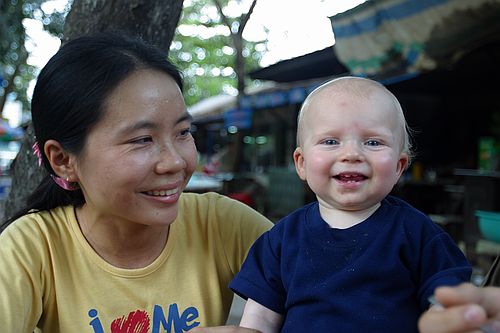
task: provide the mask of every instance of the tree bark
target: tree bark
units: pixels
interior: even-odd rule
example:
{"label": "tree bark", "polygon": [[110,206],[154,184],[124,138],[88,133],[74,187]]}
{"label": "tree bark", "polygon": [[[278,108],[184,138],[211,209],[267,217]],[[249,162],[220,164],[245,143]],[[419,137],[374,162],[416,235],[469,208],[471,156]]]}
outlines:
{"label": "tree bark", "polygon": [[223,23],[227,26],[230,32],[233,45],[236,54],[235,65],[235,69],[237,76],[238,102],[238,106],[241,99],[244,94],[245,84],[244,76],[245,72],[245,65],[243,53],[244,43],[243,37],[242,35],[247,23],[251,16],[257,3],[257,0],[253,0],[251,4],[247,13],[240,16],[238,22],[238,26],[237,31],[233,31],[233,25],[230,19],[224,14],[222,2],[219,0],[213,0],[214,5],[215,5]]}
{"label": "tree bark", "polygon": [[[237,77],[237,87],[238,91],[237,104],[239,107],[242,97],[244,96],[245,84],[245,61],[243,53],[244,45],[243,32],[247,23],[250,18],[257,3],[257,0],[253,0],[246,14],[242,14],[239,18],[237,31],[233,31],[231,20],[224,14],[222,3],[218,0],[213,0],[223,23],[227,26],[230,32],[233,45],[236,54],[235,63],[235,69]],[[235,154],[232,163],[231,170],[237,172],[240,168],[241,162],[243,158],[243,134],[241,131],[237,133],[234,143],[231,148],[231,151]]]}
{"label": "tree bark", "polygon": [[[109,31],[121,31],[140,37],[164,50],[166,57],[182,11],[183,0],[75,0],[71,10],[66,19],[64,30],[64,41],[89,33]],[[22,143],[20,151],[12,165],[12,185],[8,196],[0,210],[0,221],[4,221],[22,208],[26,203],[26,199],[39,183],[44,175],[44,170],[38,166],[36,157],[32,153],[32,146],[34,142],[33,133],[30,125]]]}
{"label": "tree bark", "polygon": [[14,73],[8,77],[3,79],[6,79],[7,83],[6,87],[4,88],[4,92],[2,96],[0,98],[0,117],[2,117],[4,108],[7,101],[7,97],[14,89],[14,80],[19,73],[21,65],[26,63],[28,57],[28,53],[25,50],[20,52],[20,55],[18,60],[15,64],[15,66]]}
{"label": "tree bark", "polygon": [[4,215],[1,220],[2,221],[11,216],[21,209],[26,204],[26,200],[29,195],[38,185],[46,174],[46,170],[41,167],[38,167],[38,162],[37,158],[33,153],[32,147],[34,143],[33,129],[30,123],[23,139],[20,150],[12,164],[11,169],[11,175],[12,179],[11,188],[7,199],[3,205],[3,210],[0,206],[0,213],[4,211]]}
{"label": "tree bark", "polygon": [[68,40],[83,34],[95,32],[110,31],[122,31],[130,34],[139,36],[148,41],[156,45],[167,52],[173,38],[182,10],[183,0],[86,0],[75,0],[65,22],[64,31],[64,41]]}

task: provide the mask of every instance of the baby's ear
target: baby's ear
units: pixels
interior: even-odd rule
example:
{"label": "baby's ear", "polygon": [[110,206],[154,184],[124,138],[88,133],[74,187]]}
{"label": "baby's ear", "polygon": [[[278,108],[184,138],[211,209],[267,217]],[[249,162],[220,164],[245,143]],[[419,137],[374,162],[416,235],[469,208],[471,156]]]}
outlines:
{"label": "baby's ear", "polygon": [[294,152],[293,155],[294,162],[297,174],[303,181],[307,181],[306,180],[305,161],[301,147],[297,147]]}
{"label": "baby's ear", "polygon": [[409,165],[409,157],[407,153],[401,153],[401,154],[397,163],[397,169],[398,179],[407,168]]}

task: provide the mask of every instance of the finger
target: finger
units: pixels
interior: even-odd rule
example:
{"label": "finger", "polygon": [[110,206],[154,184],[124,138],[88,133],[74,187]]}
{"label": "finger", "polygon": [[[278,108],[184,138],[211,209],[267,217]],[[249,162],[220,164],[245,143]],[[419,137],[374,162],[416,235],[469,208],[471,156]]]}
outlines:
{"label": "finger", "polygon": [[455,287],[440,287],[435,290],[435,294],[436,298],[444,307],[448,307],[467,304],[472,303],[480,304],[480,301],[483,296],[483,290],[469,283],[465,283]]}
{"label": "finger", "polygon": [[482,306],[486,311],[489,317],[493,317],[500,318],[500,288],[496,287],[490,287],[480,288],[468,283],[467,284],[463,284],[457,287],[441,287],[436,289],[435,294],[436,298],[444,307],[448,307],[460,305],[470,304],[474,303]]}
{"label": "finger", "polygon": [[479,299],[478,304],[482,306],[486,311],[489,317],[493,317],[500,318],[500,289],[497,287],[485,287],[487,288],[482,288]]}
{"label": "finger", "polygon": [[423,314],[418,323],[419,329],[421,333],[445,333],[474,332],[486,319],[486,314],[483,308],[474,304],[473,305],[459,306],[447,309],[431,310]]}

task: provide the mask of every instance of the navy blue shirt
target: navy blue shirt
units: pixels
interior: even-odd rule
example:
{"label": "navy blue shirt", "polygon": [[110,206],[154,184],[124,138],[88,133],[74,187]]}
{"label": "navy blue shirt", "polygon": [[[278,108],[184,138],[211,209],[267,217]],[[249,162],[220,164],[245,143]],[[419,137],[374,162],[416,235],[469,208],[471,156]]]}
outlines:
{"label": "navy blue shirt", "polygon": [[368,219],[352,227],[345,229],[331,228],[320,216],[318,203],[314,202],[288,215],[258,239],[251,249],[240,271],[230,284],[230,288],[244,298],[251,298],[266,307],[285,316],[281,332],[371,332],[395,332],[416,333],[418,316],[430,306],[427,300],[437,286],[458,284],[470,280],[471,268],[464,255],[447,233],[434,223],[425,215],[400,199],[388,196]]}

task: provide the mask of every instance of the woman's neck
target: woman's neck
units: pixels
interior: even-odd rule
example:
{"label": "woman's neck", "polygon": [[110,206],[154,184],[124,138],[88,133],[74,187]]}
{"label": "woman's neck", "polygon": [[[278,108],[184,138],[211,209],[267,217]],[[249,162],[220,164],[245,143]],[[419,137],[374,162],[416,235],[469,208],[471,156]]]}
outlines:
{"label": "woman's neck", "polygon": [[162,252],[166,244],[169,231],[169,226],[154,227],[129,222],[104,220],[104,219],[91,216],[90,217],[84,206],[76,209],[76,214],[79,226],[84,236],[89,244],[100,257],[110,264],[117,267],[130,269],[146,267],[154,261]]}

